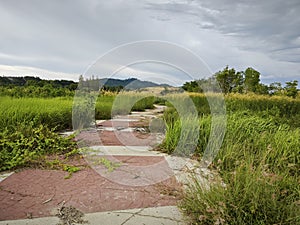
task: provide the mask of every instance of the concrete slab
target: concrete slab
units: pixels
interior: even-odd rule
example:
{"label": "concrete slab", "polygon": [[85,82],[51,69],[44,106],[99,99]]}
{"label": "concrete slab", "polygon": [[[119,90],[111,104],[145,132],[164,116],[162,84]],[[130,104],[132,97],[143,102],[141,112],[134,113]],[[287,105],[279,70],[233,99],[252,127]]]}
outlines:
{"label": "concrete slab", "polygon": [[120,122],[135,122],[139,121],[139,119],[129,118],[119,117],[117,117],[112,119],[109,121],[115,122],[113,121]]}
{"label": "concrete slab", "polygon": [[90,152],[86,148],[84,154],[88,154],[87,153],[95,155],[117,155],[136,156],[166,156],[167,154],[156,151],[150,150],[153,149],[149,146],[90,146],[92,147],[88,147],[92,150]]}
{"label": "concrete slab", "polygon": [[66,131],[58,133],[63,136],[69,136],[74,134],[76,132],[74,131]]}
{"label": "concrete slab", "polygon": [[184,225],[185,223],[182,215],[176,206],[167,206],[163,207],[151,208],[142,209],[138,212],[131,215],[133,216],[127,220],[124,224],[133,225],[143,224],[148,225]]}
{"label": "concrete slab", "polygon": [[100,124],[108,120],[96,120],[96,125]]}
{"label": "concrete slab", "polygon": [[5,172],[3,173],[1,173],[0,176],[0,182],[1,182],[5,179],[13,174],[15,172],[7,172],[9,173]]}
{"label": "concrete slab", "polygon": [[128,146],[126,145],[137,146],[145,146],[147,145],[152,146],[156,146],[161,140],[160,136],[154,133],[154,134],[150,133],[134,132],[112,131],[108,131],[104,130],[98,131],[95,130],[91,131],[83,131],[75,137],[78,143],[84,143],[86,147],[87,146],[103,145],[108,146],[123,145]]}
{"label": "concrete slab", "polygon": [[103,131],[101,130],[106,131],[118,131],[127,132],[131,132],[135,131],[136,128],[129,127],[125,128],[127,127],[98,127],[97,130],[99,131]]}
{"label": "concrete slab", "polygon": [[[147,186],[160,183],[170,179],[170,178],[174,179],[173,188],[176,188],[176,180],[174,176],[173,172],[169,167],[163,156],[136,156],[120,155],[122,156],[110,155],[98,156],[92,155],[88,155],[84,158],[94,170],[109,180],[122,185],[131,186],[139,186],[137,187]],[[106,166],[103,165],[103,159],[106,163]]]}
{"label": "concrete slab", "polygon": [[59,223],[59,218],[55,217],[45,217],[43,218],[26,219],[14,220],[0,221],[0,225],[55,225]]}
{"label": "concrete slab", "polygon": [[188,187],[196,181],[199,184],[205,189],[209,189],[211,184],[214,183],[221,183],[225,188],[225,185],[220,178],[216,171],[211,170],[206,167],[201,167],[199,161],[188,158],[172,156],[173,155],[168,155],[164,157],[169,166],[172,170],[178,182],[182,184],[186,188]]}
{"label": "concrete slab", "polygon": [[[185,224],[181,213],[176,206],[165,206],[163,207],[141,208],[136,209],[105,212],[89,213],[84,215],[84,220],[87,220],[90,225],[127,225],[159,225],[163,224],[168,225],[181,225]],[[54,225],[58,223],[59,219],[56,217],[46,217],[42,218],[36,218],[30,219],[16,220],[0,221],[0,225]]]}
{"label": "concrete slab", "polygon": [[133,118],[134,117],[155,117],[155,116],[152,111],[146,111],[142,112],[132,112],[131,115],[128,115]]}

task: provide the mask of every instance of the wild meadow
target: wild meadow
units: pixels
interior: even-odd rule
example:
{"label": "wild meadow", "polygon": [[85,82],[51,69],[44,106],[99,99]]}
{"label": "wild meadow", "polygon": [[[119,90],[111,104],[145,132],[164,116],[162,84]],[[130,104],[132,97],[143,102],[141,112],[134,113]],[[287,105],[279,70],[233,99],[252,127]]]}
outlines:
{"label": "wild meadow", "polygon": [[[65,138],[57,134],[60,131],[72,129],[72,110],[77,110],[76,105],[78,102],[74,102],[74,97],[55,97],[51,98],[35,97],[22,97],[0,96],[0,107],[0,171],[18,168],[22,166],[27,166],[36,161],[47,154],[60,153],[64,154],[72,151],[76,149],[76,143],[71,139],[74,137]],[[79,102],[79,112],[86,116],[86,111],[91,112],[94,119],[110,119],[113,113],[126,114],[133,110],[138,110],[142,111],[148,108],[153,108],[155,97],[150,97],[140,94],[129,95],[125,93],[118,98],[115,103],[116,93],[106,92],[97,97],[92,108],[80,108],[82,106]],[[124,111],[123,108],[127,106],[129,102],[136,102],[132,108]],[[117,106],[113,107],[114,104]]]}
{"label": "wild meadow", "polygon": [[[227,127],[225,136],[220,151],[209,168],[217,171],[224,183],[225,187],[215,183],[207,190],[195,180],[186,191],[180,206],[192,224],[300,224],[300,107],[300,99],[281,96],[270,96],[243,94],[227,94],[225,99]],[[0,171],[13,169],[29,165],[47,154],[70,154],[76,151],[76,145],[71,137],[63,138],[56,132],[72,128],[72,112],[74,101],[73,97],[55,97],[51,98],[35,97],[15,97],[1,96],[0,101]],[[125,114],[133,110],[144,110],[148,108],[153,108],[153,103],[164,103],[160,99],[137,93],[125,93],[117,97],[115,93],[105,92],[96,99],[94,114],[96,119],[108,119],[114,114]],[[198,123],[200,128],[194,156],[200,160],[207,145],[210,133],[212,117],[207,99],[204,94],[189,93],[188,97],[194,102],[199,117],[196,121],[191,119],[191,124]],[[166,101],[168,108],[163,115],[166,125],[166,137],[159,149],[170,154],[175,150],[178,143],[182,127],[182,119],[172,104]],[[177,94],[171,94],[168,99],[180,98],[182,102],[188,95]],[[210,98],[218,98],[218,94],[212,94]],[[190,118],[184,118],[187,122]],[[188,136],[188,131],[184,135]]]}
{"label": "wild meadow", "polygon": [[[300,224],[300,126],[299,122],[300,110],[300,100],[283,97],[271,97],[267,96],[230,94],[225,96],[226,107],[227,125],[225,137],[219,153],[210,166],[211,170],[217,170],[226,186],[214,183],[208,190],[196,181],[190,185],[180,206],[192,224]],[[200,115],[199,124],[200,128],[198,144],[194,154],[200,159],[207,145],[210,132],[211,117],[208,103],[204,95],[195,93],[190,95],[194,102]],[[166,137],[161,147],[164,152],[172,153],[177,145],[181,130],[182,121],[175,109],[170,106],[164,116],[167,126]]]}

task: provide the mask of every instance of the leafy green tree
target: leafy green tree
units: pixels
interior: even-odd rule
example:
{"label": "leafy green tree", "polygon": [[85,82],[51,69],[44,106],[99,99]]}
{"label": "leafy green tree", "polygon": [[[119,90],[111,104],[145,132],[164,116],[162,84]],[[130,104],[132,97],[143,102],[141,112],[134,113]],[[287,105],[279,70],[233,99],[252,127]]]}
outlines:
{"label": "leafy green tree", "polygon": [[217,81],[219,82],[222,92],[226,94],[228,93],[235,92],[240,92],[242,91],[243,77],[241,72],[236,72],[234,68],[229,69],[227,65],[223,70],[218,72],[214,75]]}
{"label": "leafy green tree", "polygon": [[281,83],[279,82],[274,82],[270,84],[269,87],[269,93],[272,95],[281,95],[283,91],[283,88]]}
{"label": "leafy green tree", "polygon": [[101,91],[104,91],[117,92],[117,93],[124,89],[124,87],[120,85],[118,86],[110,86],[104,85],[101,89]]}
{"label": "leafy green tree", "polygon": [[181,87],[186,91],[191,92],[203,92],[203,91],[200,87],[198,83],[198,81],[193,81],[189,82],[183,83],[185,84]]}
{"label": "leafy green tree", "polygon": [[285,90],[285,94],[290,97],[296,98],[298,92],[297,88],[298,82],[297,80],[293,80],[295,81],[286,82],[286,85],[284,89]]}
{"label": "leafy green tree", "polygon": [[269,87],[267,85],[263,84],[258,84],[256,89],[256,93],[259,94],[260,94],[264,95],[269,94]]}
{"label": "leafy green tree", "polygon": [[245,90],[246,94],[248,92],[254,92],[254,93],[258,91],[260,79],[260,73],[254,69],[250,67],[249,67],[245,70],[244,74],[245,78],[244,82]]}
{"label": "leafy green tree", "polygon": [[71,91],[75,91],[77,88],[78,84],[76,83],[71,83],[73,84],[70,84],[66,87]]}

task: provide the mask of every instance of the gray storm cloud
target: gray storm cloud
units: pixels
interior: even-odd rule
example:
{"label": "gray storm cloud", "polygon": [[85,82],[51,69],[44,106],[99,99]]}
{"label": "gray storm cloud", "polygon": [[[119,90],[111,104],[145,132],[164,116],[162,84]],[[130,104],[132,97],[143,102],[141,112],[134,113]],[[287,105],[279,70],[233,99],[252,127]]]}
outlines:
{"label": "gray storm cloud", "polygon": [[[60,1],[31,0],[23,1],[9,0],[11,1],[0,1],[0,75],[39,75],[51,78],[59,76],[75,79],[97,58],[118,45],[141,40],[159,40],[166,41],[181,45],[189,49],[202,58],[215,73],[227,65],[242,70],[249,66],[253,66],[262,73],[262,79],[267,81],[278,80],[286,81],[300,78],[300,20],[298,14],[300,10],[300,4],[299,0],[281,1],[226,1],[222,0],[207,1],[118,1],[72,0]],[[156,68],[146,67],[152,74]]]}

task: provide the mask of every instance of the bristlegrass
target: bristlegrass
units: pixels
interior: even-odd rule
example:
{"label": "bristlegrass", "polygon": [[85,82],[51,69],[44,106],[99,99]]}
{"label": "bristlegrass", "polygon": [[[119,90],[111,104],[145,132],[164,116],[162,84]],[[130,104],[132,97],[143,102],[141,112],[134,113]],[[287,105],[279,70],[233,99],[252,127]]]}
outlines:
{"label": "bristlegrass", "polygon": [[[195,180],[187,190],[184,198],[180,205],[192,224],[300,224],[300,137],[299,121],[293,122],[300,116],[300,102],[289,98],[239,95],[230,95],[225,98],[228,116],[226,135],[222,146],[211,167],[217,170],[226,185],[225,189],[221,184],[213,184],[209,189],[205,189]],[[193,101],[196,105],[200,116],[200,124],[199,141],[196,151],[200,156],[206,148],[210,131],[211,118],[208,105],[205,105],[204,95],[191,94]],[[173,107],[166,111],[164,116],[168,129],[162,148],[167,152],[172,153],[176,147],[181,130],[180,118]]]}
{"label": "bristlegrass", "polygon": [[[134,110],[143,111],[148,108],[153,108],[153,104],[156,99],[157,98],[137,93],[127,93],[116,100],[116,93],[106,93],[102,95],[96,96],[91,101],[90,96],[74,99],[69,97],[65,98],[61,97],[53,98],[22,98],[0,97],[0,131],[3,129],[10,129],[17,126],[18,124],[30,122],[37,126],[41,124],[46,125],[50,128],[54,128],[57,130],[72,129],[72,113],[77,112],[79,116],[86,117],[90,116],[94,119],[110,119],[112,115],[112,105],[116,107],[115,113],[123,113]],[[96,104],[89,104],[88,107],[85,103],[88,101],[92,102],[96,101]],[[133,102],[133,106],[127,110],[129,102]],[[78,102],[82,100],[83,102]]]}
{"label": "bristlegrass", "polygon": [[213,167],[218,169],[223,180],[226,184],[226,188],[218,185],[211,187],[208,191],[196,184],[191,184],[190,188],[187,192],[181,206],[192,219],[193,224],[300,224],[300,210],[299,206],[300,194],[300,189],[299,185],[300,177],[300,158],[299,154],[300,144],[300,128],[291,129],[288,125],[278,125],[271,119],[262,118],[258,116],[247,113],[235,113],[229,116],[226,136],[222,147],[217,158],[214,161]]}
{"label": "bristlegrass", "polygon": [[0,103],[1,101],[0,110],[0,130],[7,129],[11,129],[14,127],[18,126],[18,124],[32,122],[35,126],[39,126],[41,124],[47,125],[51,128],[64,129],[71,128],[72,120],[71,122],[72,108],[72,99],[68,98],[54,98],[50,99],[36,98],[20,98],[0,97]]}

